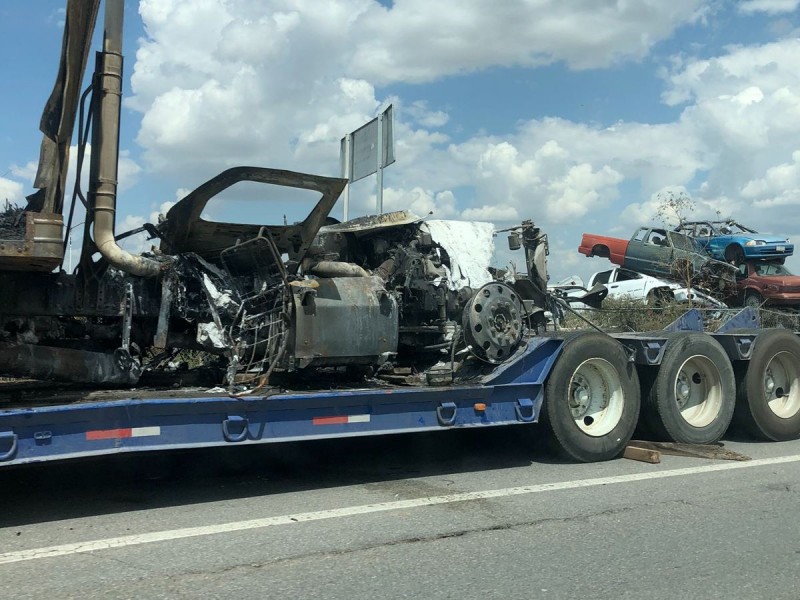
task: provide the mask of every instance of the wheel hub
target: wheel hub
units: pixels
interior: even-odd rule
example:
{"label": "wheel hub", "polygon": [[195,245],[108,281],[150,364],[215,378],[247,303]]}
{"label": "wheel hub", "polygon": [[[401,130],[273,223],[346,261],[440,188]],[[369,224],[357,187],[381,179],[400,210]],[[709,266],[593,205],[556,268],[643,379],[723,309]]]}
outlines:
{"label": "wheel hub", "polygon": [[615,368],[603,358],[592,358],[581,364],[576,370],[570,380],[567,398],[566,398],[571,415],[577,427],[584,433],[593,437],[599,437],[607,434],[618,424],[622,414],[625,400],[619,376]]}
{"label": "wheel hub", "polygon": [[512,287],[501,282],[493,282],[483,286],[468,303],[462,318],[465,338],[475,356],[490,363],[498,364],[508,359],[515,351],[521,340],[523,332],[523,308],[522,301]]}
{"label": "wheel hub", "polygon": [[775,380],[772,371],[768,368],[766,371],[764,381],[764,386],[767,396],[771,396],[775,388]]}
{"label": "wheel hub", "polygon": [[582,376],[576,376],[570,402],[571,411],[574,418],[579,418],[586,414],[591,400],[591,395],[588,382]]}
{"label": "wheel hub", "polygon": [[688,378],[684,372],[681,372],[676,382],[676,397],[679,408],[684,409],[689,400],[691,395],[691,390]]}

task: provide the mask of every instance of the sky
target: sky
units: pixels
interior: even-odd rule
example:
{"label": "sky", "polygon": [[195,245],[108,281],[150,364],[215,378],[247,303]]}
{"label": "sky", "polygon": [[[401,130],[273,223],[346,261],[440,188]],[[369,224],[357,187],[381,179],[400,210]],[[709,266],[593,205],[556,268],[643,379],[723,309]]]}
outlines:
{"label": "sky", "polygon": [[[384,210],[408,209],[431,218],[491,221],[500,230],[530,218],[549,235],[551,282],[576,274],[584,278],[611,265],[606,259],[584,257],[576,252],[583,231],[627,238],[639,226],[655,223],[659,201],[670,193],[689,195],[696,207],[690,218],[732,217],[760,231],[785,234],[800,243],[800,0],[440,0],[126,0],[124,101],[122,119],[118,232],[154,219],[190,190],[232,165],[254,165],[339,176],[339,139],[393,104],[396,162],[384,172]],[[22,204],[32,188],[40,140],[37,124],[57,71],[64,0],[0,0],[0,77],[0,199]],[[240,185],[207,206],[206,217],[222,221],[274,224],[303,219],[315,196],[283,197],[251,185]],[[375,212],[375,177],[352,184],[350,217]],[[499,266],[524,262],[498,237],[495,258]],[[800,255],[786,263],[800,273]],[[131,249],[142,249],[144,240],[128,240]],[[342,218],[340,204],[331,215]]]}

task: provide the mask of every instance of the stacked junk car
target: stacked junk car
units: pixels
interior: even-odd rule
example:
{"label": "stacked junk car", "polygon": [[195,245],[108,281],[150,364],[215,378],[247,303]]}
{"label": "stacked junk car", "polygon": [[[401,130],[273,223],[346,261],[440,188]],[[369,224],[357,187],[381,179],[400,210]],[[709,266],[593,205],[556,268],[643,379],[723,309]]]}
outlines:
{"label": "stacked junk car", "polygon": [[[231,167],[186,195],[158,222],[124,234],[115,231],[122,68],[122,0],[105,1],[103,39],[88,90],[80,90],[100,0],[68,1],[63,52],[57,80],[41,121],[43,140],[35,191],[24,210],[9,208],[0,223],[0,374],[13,379],[0,385],[0,466],[101,454],[536,423],[572,461],[600,461],[620,456],[636,430],[657,440],[706,444],[720,440],[734,419],[755,437],[778,440],[800,437],[800,341],[791,330],[759,329],[757,313],[748,307],[708,333],[697,311],[689,311],[663,331],[612,334],[595,328],[559,330],[550,316],[566,309],[564,299],[547,291],[548,238],[531,219],[500,233],[491,224],[424,219],[403,211],[337,222],[330,216],[347,180],[252,166]],[[319,199],[302,222],[278,225],[215,222],[202,218],[207,203],[240,181],[315,192]],[[86,212],[80,259],[72,273],[62,267],[78,205]],[[495,237],[503,233],[527,272],[490,268]],[[89,190],[64,190],[69,159],[89,171]],[[129,234],[146,232],[159,248],[132,255],[118,244]],[[578,296],[586,305],[598,305],[608,291],[601,285]],[[186,368],[175,368],[187,353],[194,357]],[[92,150],[88,166],[82,161],[89,142]],[[75,136],[78,156],[68,156]]]}

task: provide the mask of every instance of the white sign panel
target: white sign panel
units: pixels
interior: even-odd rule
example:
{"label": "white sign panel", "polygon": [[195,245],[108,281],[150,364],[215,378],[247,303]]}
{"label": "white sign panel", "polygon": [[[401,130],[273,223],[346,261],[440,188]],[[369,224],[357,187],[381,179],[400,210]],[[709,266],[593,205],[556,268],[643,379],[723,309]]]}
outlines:
{"label": "white sign panel", "polygon": [[[377,172],[379,165],[382,169],[395,162],[393,143],[393,119],[391,104],[382,114],[358,129],[351,134],[350,165],[350,182],[355,182]],[[342,176],[347,177],[346,163],[346,137],[341,141]],[[382,145],[382,151],[379,163],[379,150]]]}

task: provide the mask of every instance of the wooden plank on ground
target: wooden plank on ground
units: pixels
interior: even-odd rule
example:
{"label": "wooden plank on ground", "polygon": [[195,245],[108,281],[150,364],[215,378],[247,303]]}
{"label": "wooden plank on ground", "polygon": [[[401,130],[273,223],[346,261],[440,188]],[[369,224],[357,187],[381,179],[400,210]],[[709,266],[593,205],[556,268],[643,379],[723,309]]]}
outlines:
{"label": "wooden plank on ground", "polygon": [[639,447],[635,445],[628,445],[623,453],[623,457],[629,459],[652,464],[656,464],[660,463],[660,452],[656,450]]}
{"label": "wooden plank on ground", "polygon": [[751,457],[745,455],[734,451],[725,449],[722,443],[705,445],[699,444],[691,444],[671,442],[657,442],[636,440],[632,440],[629,444],[638,447],[657,451],[664,454],[688,457],[699,458],[744,461],[751,460]]}

